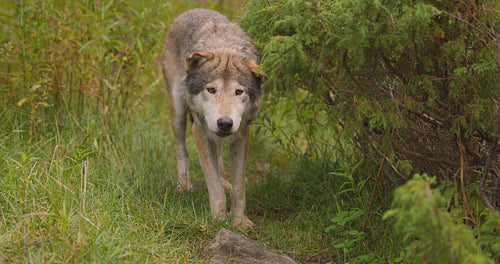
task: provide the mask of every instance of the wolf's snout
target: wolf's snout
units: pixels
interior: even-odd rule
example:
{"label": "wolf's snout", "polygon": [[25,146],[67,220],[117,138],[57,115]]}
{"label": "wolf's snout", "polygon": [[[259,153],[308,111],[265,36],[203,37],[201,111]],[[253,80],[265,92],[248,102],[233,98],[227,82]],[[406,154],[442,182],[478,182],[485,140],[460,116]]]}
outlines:
{"label": "wolf's snout", "polygon": [[226,132],[230,130],[233,126],[233,120],[229,117],[223,117],[217,120],[217,125],[219,129]]}

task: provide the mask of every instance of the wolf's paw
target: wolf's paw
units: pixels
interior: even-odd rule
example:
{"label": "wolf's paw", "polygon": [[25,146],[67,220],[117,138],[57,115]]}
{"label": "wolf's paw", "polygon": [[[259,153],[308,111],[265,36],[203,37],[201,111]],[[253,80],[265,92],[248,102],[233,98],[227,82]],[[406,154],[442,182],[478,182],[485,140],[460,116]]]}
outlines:
{"label": "wolf's paw", "polygon": [[192,191],[193,187],[191,183],[192,182],[188,182],[186,183],[178,183],[177,187],[177,191],[182,193],[187,192],[188,192]]}
{"label": "wolf's paw", "polygon": [[239,227],[243,229],[244,230],[252,230],[256,228],[255,224],[245,216],[237,218],[234,218],[234,225]]}
{"label": "wolf's paw", "polygon": [[232,190],[232,186],[230,182],[225,179],[221,178],[220,180],[221,184],[224,189],[225,190],[229,192],[233,191]]}

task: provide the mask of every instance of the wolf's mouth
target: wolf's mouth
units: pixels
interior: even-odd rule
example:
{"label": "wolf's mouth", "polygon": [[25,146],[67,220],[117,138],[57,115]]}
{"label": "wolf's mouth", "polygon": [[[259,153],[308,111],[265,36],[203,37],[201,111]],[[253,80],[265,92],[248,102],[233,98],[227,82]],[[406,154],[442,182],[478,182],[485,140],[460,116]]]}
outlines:
{"label": "wolf's mouth", "polygon": [[226,137],[232,134],[230,131],[218,131],[220,132],[216,132],[216,135],[220,137]]}

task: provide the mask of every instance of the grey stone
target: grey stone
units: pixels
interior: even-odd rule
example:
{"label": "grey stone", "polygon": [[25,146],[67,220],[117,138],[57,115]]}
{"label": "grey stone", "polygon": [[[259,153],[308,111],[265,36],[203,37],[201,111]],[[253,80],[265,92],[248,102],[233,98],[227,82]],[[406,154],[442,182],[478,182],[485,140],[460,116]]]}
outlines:
{"label": "grey stone", "polygon": [[298,263],[286,255],[256,242],[242,235],[237,234],[226,229],[221,228],[213,240],[207,248],[207,252],[209,263],[256,264],[298,264]]}

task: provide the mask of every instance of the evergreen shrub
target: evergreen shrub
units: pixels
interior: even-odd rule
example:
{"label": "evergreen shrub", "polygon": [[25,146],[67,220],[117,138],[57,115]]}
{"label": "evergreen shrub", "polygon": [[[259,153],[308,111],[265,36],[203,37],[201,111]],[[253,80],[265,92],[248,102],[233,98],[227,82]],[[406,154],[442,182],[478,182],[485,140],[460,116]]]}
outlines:
{"label": "evergreen shrub", "polygon": [[[378,166],[384,165],[383,171],[388,179],[405,182],[415,173],[428,173],[437,177],[438,182],[450,181],[459,186],[460,202],[467,217],[474,218],[469,200],[472,195],[480,196],[487,207],[494,211],[499,205],[500,170],[499,145],[500,117],[500,4],[499,0],[477,1],[440,1],[302,0],[255,0],[246,2],[244,15],[241,22],[263,51],[262,69],[270,77],[264,88],[284,95],[303,89],[311,95],[310,104],[315,104],[314,111],[325,111],[332,125],[353,136],[355,144],[367,160]],[[474,182],[480,186],[474,194],[469,187]]]}

